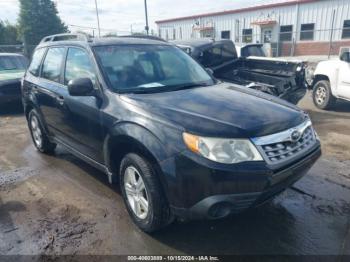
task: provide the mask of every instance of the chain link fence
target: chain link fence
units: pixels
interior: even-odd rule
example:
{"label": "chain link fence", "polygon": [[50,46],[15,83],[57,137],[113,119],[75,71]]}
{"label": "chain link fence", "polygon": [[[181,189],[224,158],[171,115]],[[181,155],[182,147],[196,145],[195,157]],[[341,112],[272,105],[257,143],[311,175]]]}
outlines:
{"label": "chain link fence", "polygon": [[276,57],[281,56],[297,56],[320,55],[335,56],[339,54],[341,48],[350,46],[350,28],[341,28],[317,30],[290,31],[280,30],[278,33],[276,29],[270,29],[262,28],[260,33],[254,33],[235,35],[233,40],[237,45],[242,46],[249,44],[264,44],[268,56]]}

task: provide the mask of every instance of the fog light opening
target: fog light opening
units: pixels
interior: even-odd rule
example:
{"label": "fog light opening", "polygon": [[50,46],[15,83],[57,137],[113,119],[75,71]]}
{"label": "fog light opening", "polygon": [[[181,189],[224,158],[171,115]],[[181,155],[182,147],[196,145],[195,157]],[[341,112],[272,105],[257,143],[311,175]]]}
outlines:
{"label": "fog light opening", "polygon": [[215,204],[209,209],[208,214],[210,218],[215,219],[222,218],[228,216],[231,212],[232,206],[230,203],[222,202],[220,203]]}

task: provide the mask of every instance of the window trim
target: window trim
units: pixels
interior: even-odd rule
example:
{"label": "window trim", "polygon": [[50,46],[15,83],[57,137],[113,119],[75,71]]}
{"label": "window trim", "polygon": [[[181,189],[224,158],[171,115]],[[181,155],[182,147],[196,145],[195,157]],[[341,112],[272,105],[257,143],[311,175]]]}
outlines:
{"label": "window trim", "polygon": [[[342,40],[344,39],[348,40],[346,39],[350,39],[350,23],[350,19],[346,19],[343,21],[343,25],[341,38]],[[345,37],[344,38],[344,33],[347,31],[349,35],[349,36]],[[348,21],[349,22],[349,26],[345,27],[345,23]]]}
{"label": "window trim", "polygon": [[[253,43],[253,28],[243,28],[242,31],[242,43]],[[250,36],[251,37],[251,41],[247,42],[249,41],[244,41],[246,36]],[[252,32],[249,34],[245,34],[244,31],[246,30],[250,30]]]}
{"label": "window trim", "polygon": [[[48,81],[52,83],[63,85],[62,82],[62,72],[63,64],[65,60],[65,58],[67,51],[67,47],[65,46],[56,45],[52,46],[49,46],[45,48],[47,49],[44,57],[45,57],[42,61],[40,71],[40,79]],[[46,59],[48,53],[50,49],[54,49],[52,48],[60,48],[64,49],[63,60],[62,58],[60,69],[60,78],[59,76],[60,81],[58,82],[56,82],[52,80],[42,77],[43,70],[43,66]]]}
{"label": "window trim", "polygon": [[91,54],[86,49],[79,46],[69,45],[70,46],[66,46],[66,50],[64,62],[62,76],[62,80],[63,86],[68,87],[68,86],[65,82],[65,75],[66,71],[67,61],[69,50],[69,49],[73,48],[83,50],[81,51],[85,52],[88,57],[94,72],[96,80],[96,83],[93,85],[95,90],[99,89],[99,80],[98,75],[95,64],[93,62],[91,58]]}
{"label": "window trim", "polygon": [[[315,23],[305,23],[300,25],[300,29],[299,40],[302,41],[315,41]],[[312,38],[304,39],[302,39],[302,33],[312,33]],[[305,25],[313,25],[313,30],[302,30],[302,26]]]}
{"label": "window trim", "polygon": [[[279,41],[282,42],[292,42],[293,40],[293,30],[294,26],[292,25],[280,25],[279,37]],[[283,34],[287,35],[287,33],[290,34],[290,40],[281,40],[281,35]],[[291,31],[284,31],[283,30],[283,33],[281,29],[284,27],[291,27]]]}
{"label": "window trim", "polygon": [[[47,50],[48,50],[47,47],[42,47],[35,49],[32,56],[31,60],[28,67],[28,73],[35,77],[39,77],[39,78],[41,77],[41,73],[43,62],[46,56]],[[39,64],[38,71],[36,75],[32,73],[29,69],[31,64],[32,64],[33,57],[36,51],[40,49],[44,49],[44,52],[42,56]]]}

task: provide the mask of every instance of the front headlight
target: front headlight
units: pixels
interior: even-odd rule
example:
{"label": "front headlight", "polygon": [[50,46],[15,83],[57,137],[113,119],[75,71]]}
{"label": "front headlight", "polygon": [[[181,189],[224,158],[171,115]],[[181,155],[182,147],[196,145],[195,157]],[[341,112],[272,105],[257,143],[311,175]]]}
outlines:
{"label": "front headlight", "polygon": [[183,138],[185,143],[190,150],[203,156],[204,157],[216,162],[228,164],[232,164],[237,163],[248,161],[261,161],[263,160],[260,154],[250,140],[246,139],[231,139],[213,138],[196,136],[188,133],[183,133]]}

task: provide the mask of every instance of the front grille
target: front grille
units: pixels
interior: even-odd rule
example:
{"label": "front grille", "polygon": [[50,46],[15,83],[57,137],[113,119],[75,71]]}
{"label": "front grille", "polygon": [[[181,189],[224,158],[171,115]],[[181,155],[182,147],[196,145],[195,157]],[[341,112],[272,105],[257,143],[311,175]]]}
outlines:
{"label": "front grille", "polygon": [[[266,137],[262,139],[256,139],[256,144],[260,152],[263,156],[266,161],[270,164],[280,164],[284,162],[288,161],[302,154],[310,149],[315,145],[316,141],[316,136],[310,121],[307,122],[293,129],[277,134],[271,136],[271,141]],[[295,131],[301,132],[300,138],[295,141],[292,140],[291,134]]]}

